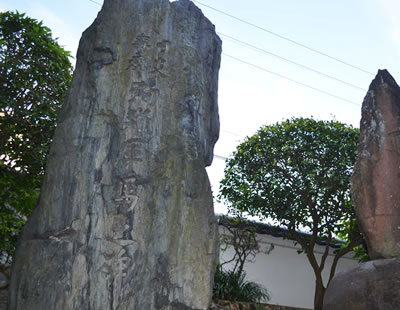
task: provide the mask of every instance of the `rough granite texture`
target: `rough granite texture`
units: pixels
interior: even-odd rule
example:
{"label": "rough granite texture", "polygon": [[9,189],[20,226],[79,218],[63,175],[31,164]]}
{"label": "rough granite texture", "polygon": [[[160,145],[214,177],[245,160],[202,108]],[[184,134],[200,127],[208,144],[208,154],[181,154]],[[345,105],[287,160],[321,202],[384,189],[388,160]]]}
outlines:
{"label": "rough granite texture", "polygon": [[218,72],[220,64],[221,42],[215,33],[214,27],[194,4],[187,0],[182,0],[171,3],[167,0],[105,0],[103,7],[94,23],[84,32],[78,49],[77,64],[72,84],[63,106],[47,165],[46,175],[37,207],[23,230],[16,252],[9,292],[9,310],[79,309],[86,310],[207,309],[210,303],[214,269],[218,258],[217,227],[213,211],[212,195],[205,167],[211,164],[214,146],[219,134],[217,99]]}
{"label": "rough granite texture", "polygon": [[346,310],[398,310],[400,303],[400,258],[393,258],[391,259],[383,259],[370,261],[362,264],[348,271],[337,274],[328,287],[324,299],[324,310],[335,310],[339,309]]}
{"label": "rough granite texture", "polygon": [[7,310],[7,308],[8,290],[6,289],[0,289],[0,310]]}
{"label": "rough granite texture", "polygon": [[387,258],[400,256],[400,88],[387,70],[379,70],[377,75],[371,84],[362,106],[362,117],[360,127],[360,140],[357,160],[354,168],[352,180],[352,198],[361,230],[366,238],[370,258]]}
{"label": "rough granite texture", "polygon": [[8,288],[10,280],[11,272],[11,267],[10,265],[6,265],[0,264],[0,310],[6,310],[7,308],[8,294]]}

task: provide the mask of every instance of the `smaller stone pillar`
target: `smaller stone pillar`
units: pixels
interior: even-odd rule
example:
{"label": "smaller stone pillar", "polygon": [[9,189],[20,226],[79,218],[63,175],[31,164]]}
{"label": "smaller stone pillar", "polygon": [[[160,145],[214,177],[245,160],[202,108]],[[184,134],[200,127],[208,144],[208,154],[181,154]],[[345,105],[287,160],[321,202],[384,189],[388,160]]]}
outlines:
{"label": "smaller stone pillar", "polygon": [[400,88],[387,70],[379,70],[377,75],[371,84],[362,106],[362,118],[360,126],[360,140],[357,160],[354,169],[352,180],[352,198],[360,228],[366,238],[370,259],[400,257]]}
{"label": "smaller stone pillar", "polygon": [[352,198],[360,228],[364,234],[371,260],[345,272],[336,275],[327,288],[324,299],[323,310],[398,310],[400,303],[400,88],[387,70],[379,70],[377,76],[372,82],[363,103],[358,156],[353,172],[352,183]]}

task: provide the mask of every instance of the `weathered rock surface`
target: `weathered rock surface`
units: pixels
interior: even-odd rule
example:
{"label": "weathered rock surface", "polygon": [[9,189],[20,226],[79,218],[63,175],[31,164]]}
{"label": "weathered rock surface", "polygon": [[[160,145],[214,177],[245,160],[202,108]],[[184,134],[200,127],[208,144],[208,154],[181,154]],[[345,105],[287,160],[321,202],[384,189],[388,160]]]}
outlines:
{"label": "weathered rock surface", "polygon": [[0,289],[0,310],[7,310],[8,291],[6,290],[8,289]]}
{"label": "weathered rock surface", "polygon": [[11,272],[11,266],[7,264],[5,265],[1,264],[0,267],[0,310],[6,310],[7,308],[8,294],[8,288],[10,280]]}
{"label": "weathered rock surface", "polygon": [[328,287],[324,299],[324,310],[335,310],[339,309],[348,310],[398,310],[400,303],[400,258],[393,258],[391,259],[383,259],[366,262],[355,268],[345,272],[337,274]]}
{"label": "weathered rock surface", "polygon": [[9,265],[0,265],[0,289],[2,289],[7,288],[9,284],[10,272],[11,266]]}
{"label": "weathered rock surface", "polygon": [[218,137],[217,85],[221,48],[221,42],[215,33],[214,27],[194,4],[187,0],[182,0],[171,3],[167,0],[105,0],[103,7],[93,25],[84,32],[78,51],[77,64],[71,88],[62,109],[47,166],[46,175],[37,207],[23,230],[16,252],[9,294],[9,310],[76,309],[139,309],[207,309],[211,300],[211,291],[218,250],[217,243],[217,228],[214,216],[211,190],[205,168],[212,162],[214,145]]}
{"label": "weathered rock surface", "polygon": [[371,84],[362,106],[362,117],[360,127],[360,141],[357,160],[354,169],[352,180],[352,197],[360,227],[366,238],[370,257],[375,258],[400,257],[400,88],[387,70],[380,70]]}

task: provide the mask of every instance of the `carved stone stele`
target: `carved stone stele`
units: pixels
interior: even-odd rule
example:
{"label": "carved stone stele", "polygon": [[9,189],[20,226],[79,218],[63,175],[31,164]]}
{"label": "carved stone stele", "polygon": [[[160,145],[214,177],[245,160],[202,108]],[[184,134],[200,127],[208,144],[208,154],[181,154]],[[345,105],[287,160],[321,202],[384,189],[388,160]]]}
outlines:
{"label": "carved stone stele", "polygon": [[181,0],[171,3],[167,0],[105,0],[103,7],[94,23],[84,32],[78,49],[77,62],[72,84],[61,111],[38,204],[23,231],[16,251],[9,296],[9,310],[57,310],[194,309],[207,309],[211,300],[211,292],[218,251],[216,221],[214,217],[212,195],[205,167],[211,164],[214,146],[219,134],[217,99],[218,72],[220,63],[221,41],[216,35],[214,27],[194,4],[187,0]]}
{"label": "carved stone stele", "polygon": [[352,198],[360,227],[366,238],[370,259],[400,257],[400,88],[387,70],[380,70],[371,84],[362,106],[362,116],[360,130],[360,140],[357,160],[354,169],[352,180]]}

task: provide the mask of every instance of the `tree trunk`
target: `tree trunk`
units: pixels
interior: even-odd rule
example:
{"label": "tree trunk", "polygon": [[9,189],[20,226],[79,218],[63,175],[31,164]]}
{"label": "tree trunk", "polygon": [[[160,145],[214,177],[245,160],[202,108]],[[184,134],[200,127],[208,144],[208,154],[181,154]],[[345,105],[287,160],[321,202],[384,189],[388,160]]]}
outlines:
{"label": "tree trunk", "polygon": [[323,308],[323,303],[325,291],[325,287],[323,285],[322,278],[320,277],[319,276],[316,280],[315,290],[314,303],[314,310],[322,310]]}

